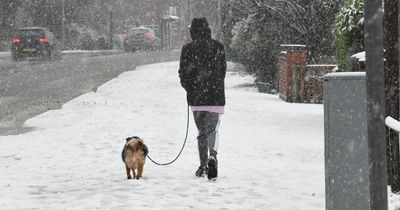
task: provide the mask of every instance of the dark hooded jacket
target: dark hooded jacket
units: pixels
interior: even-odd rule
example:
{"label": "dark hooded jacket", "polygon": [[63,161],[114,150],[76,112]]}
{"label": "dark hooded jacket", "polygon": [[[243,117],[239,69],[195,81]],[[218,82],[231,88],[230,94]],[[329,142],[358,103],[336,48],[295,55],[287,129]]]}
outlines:
{"label": "dark hooded jacket", "polygon": [[187,101],[190,106],[225,106],[225,94],[224,81],[226,73],[226,63],[224,46],[219,42],[211,38],[211,30],[206,19],[207,18],[194,18],[190,28],[190,34],[193,41],[183,46],[181,53],[179,75],[181,84],[187,93]]}

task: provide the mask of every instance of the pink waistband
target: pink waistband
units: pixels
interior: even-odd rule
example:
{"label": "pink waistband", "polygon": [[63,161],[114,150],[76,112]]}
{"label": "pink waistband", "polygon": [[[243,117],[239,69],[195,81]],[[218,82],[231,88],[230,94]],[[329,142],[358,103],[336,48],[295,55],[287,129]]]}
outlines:
{"label": "pink waistband", "polygon": [[222,114],[224,113],[224,106],[190,106],[192,111],[205,111],[217,113]]}

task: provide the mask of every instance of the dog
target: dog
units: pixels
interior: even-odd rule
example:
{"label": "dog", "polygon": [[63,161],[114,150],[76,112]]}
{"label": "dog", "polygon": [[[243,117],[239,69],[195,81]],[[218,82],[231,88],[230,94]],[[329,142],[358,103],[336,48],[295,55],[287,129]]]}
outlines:
{"label": "dog", "polygon": [[137,180],[142,177],[143,169],[146,157],[148,153],[148,149],[146,145],[144,144],[142,139],[136,136],[132,136],[134,137],[130,137],[126,138],[126,142],[122,152],[122,159],[125,164],[127,179],[132,179],[130,171],[132,170],[133,175],[133,179],[137,179]]}

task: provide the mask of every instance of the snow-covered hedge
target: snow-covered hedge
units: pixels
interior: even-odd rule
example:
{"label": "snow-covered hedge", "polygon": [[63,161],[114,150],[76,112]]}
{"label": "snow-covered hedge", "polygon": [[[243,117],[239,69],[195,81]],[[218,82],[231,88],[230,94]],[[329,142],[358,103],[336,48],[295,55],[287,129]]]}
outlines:
{"label": "snow-covered hedge", "polygon": [[270,29],[274,27],[269,20],[268,14],[250,14],[249,16],[236,23],[232,31],[233,37],[230,46],[232,50],[232,56],[234,60],[246,66],[247,72],[255,74],[258,81],[267,82],[273,84],[275,79],[276,67],[276,62],[278,51],[278,46],[274,43],[280,43],[275,41],[276,39],[275,33],[271,32]]}
{"label": "snow-covered hedge", "polygon": [[[81,26],[77,24],[73,23],[65,26],[65,46],[64,46],[66,50],[74,50],[78,49],[83,50],[104,50],[110,47],[108,31],[101,32],[90,27]],[[113,43],[114,49],[121,49],[122,41],[121,37],[116,33],[113,38]]]}
{"label": "snow-covered hedge", "polygon": [[350,56],[353,54],[364,50],[364,0],[345,0],[339,12],[336,16],[335,25],[335,41],[337,56],[339,64],[339,71],[350,71]]}
{"label": "snow-covered hedge", "polygon": [[227,1],[228,9],[224,26],[230,29],[224,36],[232,38],[224,43],[229,43],[229,54],[234,61],[239,62],[246,66],[247,71],[251,73],[255,73],[259,81],[274,83],[277,70],[277,58],[280,51],[279,46],[284,43],[299,44],[306,45],[309,53],[308,56],[310,60],[314,61],[323,56],[331,56],[336,53],[333,44],[333,34],[334,16],[338,13],[340,0],[289,1],[283,1],[277,0],[263,1],[234,0],[236,1]]}

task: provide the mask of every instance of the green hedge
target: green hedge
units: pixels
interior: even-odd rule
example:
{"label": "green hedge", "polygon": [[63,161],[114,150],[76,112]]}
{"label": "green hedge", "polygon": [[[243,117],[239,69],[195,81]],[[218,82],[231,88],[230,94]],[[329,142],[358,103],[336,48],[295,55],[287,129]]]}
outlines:
{"label": "green hedge", "polygon": [[339,71],[350,71],[350,56],[358,52],[364,51],[364,4],[363,0],[345,0],[339,12],[336,16],[335,21],[335,27],[334,31],[336,50],[337,57],[339,64]]}

